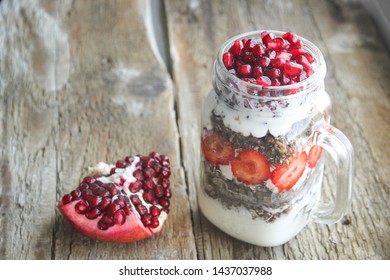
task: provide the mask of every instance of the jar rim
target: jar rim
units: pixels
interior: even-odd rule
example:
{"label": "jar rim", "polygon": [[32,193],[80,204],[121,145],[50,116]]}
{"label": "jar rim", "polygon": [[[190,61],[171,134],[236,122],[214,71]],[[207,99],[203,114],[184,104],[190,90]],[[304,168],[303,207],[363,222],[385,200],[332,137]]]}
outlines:
{"label": "jar rim", "polygon": [[[288,31],[268,30],[254,30],[252,31],[246,32],[232,37],[225,41],[219,50],[217,58],[215,62],[215,70],[217,75],[218,75],[217,71],[221,71],[225,75],[234,81],[239,83],[244,86],[261,91],[267,90],[274,91],[279,91],[281,92],[299,88],[306,88],[313,84],[320,82],[325,78],[326,70],[326,64],[322,53],[317,46],[305,38],[293,33],[303,42],[303,49],[307,51],[315,57],[316,69],[312,75],[302,81],[290,85],[272,86],[264,86],[251,83],[237,77],[230,72],[223,64],[223,55],[230,47],[234,41],[243,39],[244,38],[252,39],[255,35],[259,35],[265,31],[280,36]],[[233,89],[242,95],[247,97],[269,100],[291,99],[300,97],[307,92],[304,90],[291,95],[269,96],[260,96],[252,95]],[[217,70],[217,64],[220,68]]]}

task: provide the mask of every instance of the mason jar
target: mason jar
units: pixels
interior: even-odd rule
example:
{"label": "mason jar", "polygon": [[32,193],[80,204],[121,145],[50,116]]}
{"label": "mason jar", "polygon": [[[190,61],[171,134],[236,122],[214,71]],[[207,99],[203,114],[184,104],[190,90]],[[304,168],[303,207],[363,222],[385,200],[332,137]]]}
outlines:
{"label": "mason jar", "polygon": [[[352,190],[353,152],[352,146],[345,135],[330,124],[330,99],[323,84],[326,73],[326,66],[323,55],[317,47],[309,41],[290,32],[272,31],[252,31],[229,39],[222,45],[214,64],[213,87],[203,103],[201,127],[201,174],[198,200],[201,211],[210,222],[232,237],[259,246],[277,246],[287,242],[297,234],[311,221],[328,224],[338,222],[349,208]],[[334,162],[336,173],[335,200],[330,202],[321,200],[325,152],[329,153]],[[293,61],[297,65],[298,46],[301,53],[308,57],[303,64],[310,60],[310,69],[307,65],[299,66],[301,70],[298,79],[292,76],[289,68],[280,66],[279,80],[265,77],[265,73],[274,73],[279,63],[274,61],[278,56],[284,58],[282,62]],[[251,66],[260,68],[257,77],[246,75],[244,64],[247,60]],[[270,35],[268,39],[282,38],[281,45],[267,43],[264,39],[265,35]],[[270,63],[263,68],[259,60],[267,55]],[[254,55],[258,48],[262,48],[263,55]],[[295,36],[289,44],[288,36]],[[296,48],[293,42],[298,42]]]}

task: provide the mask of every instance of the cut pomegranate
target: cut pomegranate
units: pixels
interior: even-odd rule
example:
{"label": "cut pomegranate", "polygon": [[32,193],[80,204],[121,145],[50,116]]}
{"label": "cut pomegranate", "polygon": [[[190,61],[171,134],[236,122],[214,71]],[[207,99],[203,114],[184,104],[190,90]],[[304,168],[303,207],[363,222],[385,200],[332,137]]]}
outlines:
{"label": "cut pomegranate", "polygon": [[170,164],[167,156],[153,152],[146,156],[129,156],[122,160],[117,161],[115,166],[102,163],[91,169],[92,174],[85,177],[76,189],[63,196],[57,207],[66,219],[79,231],[86,236],[100,241],[123,242],[132,242],[144,239],[160,232],[169,212],[171,192],[170,187]]}
{"label": "cut pomegranate", "polygon": [[224,66],[234,75],[249,83],[253,83],[264,86],[282,86],[300,82],[308,78],[314,73],[313,64],[315,59],[312,54],[306,51],[303,43],[298,36],[291,32],[287,32],[278,37],[275,34],[265,31],[260,34],[260,39],[252,38],[237,40],[233,42],[228,51],[224,53],[222,58]]}

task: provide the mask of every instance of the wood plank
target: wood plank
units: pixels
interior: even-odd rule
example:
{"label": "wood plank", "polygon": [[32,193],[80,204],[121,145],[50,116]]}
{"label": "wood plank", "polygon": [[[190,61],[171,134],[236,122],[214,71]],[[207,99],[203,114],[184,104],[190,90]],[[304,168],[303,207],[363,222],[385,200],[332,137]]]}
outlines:
{"label": "wood plank", "polygon": [[[186,186],[180,162],[179,138],[176,122],[172,84],[169,75],[158,62],[149,42],[143,18],[145,13],[143,1],[44,1],[30,4],[26,1],[19,4],[1,5],[1,21],[0,25],[1,35],[7,39],[1,54],[8,58],[0,61],[1,73],[8,73],[1,78],[1,100],[0,104],[2,143],[0,150],[1,174],[1,212],[0,257],[7,259],[192,259],[196,257]],[[73,189],[87,172],[86,167],[94,165],[100,161],[114,162],[118,159],[130,154],[145,154],[153,150],[170,156],[173,176],[171,180],[173,193],[171,212],[162,232],[153,238],[130,244],[116,244],[92,241],[77,232],[55,211],[55,204],[63,195]],[[23,59],[15,57],[19,52]]]}
{"label": "wood plank", "polygon": [[[389,258],[389,209],[388,204],[389,170],[382,163],[387,163],[389,150],[385,142],[389,136],[388,122],[389,118],[388,110],[389,100],[388,94],[389,78],[388,64],[389,57],[372,22],[368,20],[367,15],[355,1],[189,1],[165,1],[168,25],[174,82],[177,89],[176,97],[178,106],[179,128],[182,136],[183,158],[189,189],[198,255],[200,259],[362,259]],[[262,248],[243,243],[228,236],[209,223],[198,210],[196,195],[199,182],[199,140],[201,103],[212,87],[213,63],[220,45],[231,36],[255,29],[291,30],[315,43],[324,53],[328,66],[328,71],[325,83],[333,101],[333,124],[345,132],[354,144],[356,156],[355,186],[352,210],[342,221],[334,225],[326,225],[311,224],[295,238],[285,245],[272,248]],[[327,169],[325,181],[331,185],[333,181],[332,169]],[[331,196],[332,192],[327,190],[324,195]],[[376,135],[375,139],[369,135]]]}

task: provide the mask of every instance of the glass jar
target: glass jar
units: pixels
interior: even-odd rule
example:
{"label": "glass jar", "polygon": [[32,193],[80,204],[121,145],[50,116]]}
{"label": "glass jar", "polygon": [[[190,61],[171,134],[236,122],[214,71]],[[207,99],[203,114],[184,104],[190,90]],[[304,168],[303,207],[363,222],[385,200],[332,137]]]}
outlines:
{"label": "glass jar", "polygon": [[[201,149],[201,177],[198,198],[200,208],[205,217],[212,223],[226,233],[242,241],[261,246],[277,246],[291,240],[310,220],[321,223],[333,223],[338,221],[345,213],[350,203],[352,188],[353,151],[350,143],[342,132],[330,125],[330,99],[324,88],[324,78],[327,70],[323,56],[317,47],[307,40],[299,37],[305,50],[314,58],[312,74],[301,81],[287,85],[267,86],[258,85],[236,76],[234,71],[225,68],[223,57],[236,41],[246,42],[247,40],[261,37],[262,31],[254,31],[231,38],[221,47],[214,65],[215,72],[212,89],[204,101],[202,114]],[[337,185],[334,206],[320,202],[324,164],[323,149],[328,152],[334,160],[337,171],[336,178]],[[285,32],[269,31],[277,36],[282,36]]]}

